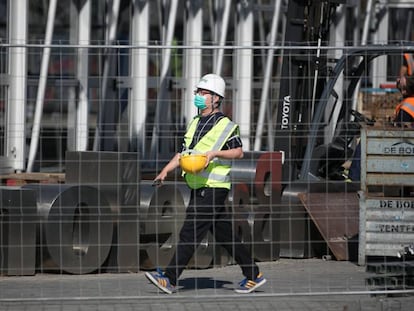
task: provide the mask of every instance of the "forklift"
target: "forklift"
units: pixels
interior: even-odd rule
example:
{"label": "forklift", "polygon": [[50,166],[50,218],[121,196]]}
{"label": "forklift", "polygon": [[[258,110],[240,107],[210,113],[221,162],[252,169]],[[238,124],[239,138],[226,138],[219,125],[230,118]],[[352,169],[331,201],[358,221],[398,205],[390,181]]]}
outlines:
{"label": "forklift", "polygon": [[[380,56],[414,53],[414,46],[404,44],[351,47],[344,47],[342,56],[332,61],[328,56],[327,49],[323,49],[329,40],[329,30],[333,15],[338,5],[346,3],[342,0],[312,1],[290,0],[288,6],[285,42],[300,42],[314,49],[289,50],[290,55],[283,58],[280,86],[277,109],[274,147],[283,151],[286,159],[283,168],[281,204],[276,215],[279,219],[280,235],[280,257],[299,258],[318,256],[340,260],[356,260],[357,254],[359,207],[358,192],[360,188],[359,181],[349,182],[343,175],[343,164],[352,158],[362,123],[372,127],[376,121],[357,111],[354,104],[367,70],[374,59]],[[341,99],[335,87],[339,79],[343,79],[343,95]],[[329,126],[333,129],[329,136],[325,135]]]}

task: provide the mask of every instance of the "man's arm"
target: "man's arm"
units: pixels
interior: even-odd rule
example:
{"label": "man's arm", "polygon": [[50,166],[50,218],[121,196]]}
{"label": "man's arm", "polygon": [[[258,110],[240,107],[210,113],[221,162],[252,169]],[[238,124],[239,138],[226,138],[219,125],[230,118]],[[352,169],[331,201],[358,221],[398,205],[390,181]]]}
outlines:
{"label": "man's arm", "polygon": [[207,164],[206,167],[210,161],[215,158],[231,159],[235,159],[242,158],[243,156],[243,151],[242,147],[236,147],[238,148],[228,149],[226,150],[210,151],[207,152],[206,155],[208,158]]}
{"label": "man's arm", "polygon": [[413,119],[410,114],[409,114],[405,111],[402,109],[400,109],[398,115],[396,116],[394,120],[395,126],[399,127],[403,126],[403,123],[406,123],[413,122]]}
{"label": "man's arm", "polygon": [[217,151],[212,151],[205,153],[208,157],[208,159],[207,163],[208,163],[213,159],[216,157],[218,158],[227,159],[236,159],[243,158],[243,155],[242,142],[239,135],[239,130],[237,127],[236,129],[232,134],[222,149]]}
{"label": "man's arm", "polygon": [[170,172],[179,167],[179,163],[180,153],[177,153],[170,161],[161,171],[154,180],[164,181],[168,174]]}

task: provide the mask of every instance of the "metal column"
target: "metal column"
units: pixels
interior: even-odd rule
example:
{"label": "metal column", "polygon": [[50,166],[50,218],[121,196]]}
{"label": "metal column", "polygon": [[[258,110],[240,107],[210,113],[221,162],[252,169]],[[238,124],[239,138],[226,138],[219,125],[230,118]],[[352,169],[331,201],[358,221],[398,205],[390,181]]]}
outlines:
{"label": "metal column", "polygon": [[25,157],[25,138],[26,94],[27,52],[26,48],[21,45],[27,44],[27,20],[28,0],[14,0],[9,2],[9,20],[10,26],[9,33],[10,43],[12,46],[9,51],[9,75],[10,81],[8,93],[7,107],[6,140],[6,150],[5,154],[9,161],[12,168],[17,171],[21,171],[24,169]]}
{"label": "metal column", "polygon": [[[196,109],[193,104],[193,93],[195,86],[201,77],[201,62],[202,52],[200,48],[193,48],[184,50],[184,75],[185,79],[184,84],[184,101],[182,106],[183,108],[183,118],[182,123],[186,124],[193,118],[196,112]],[[186,6],[187,18],[185,22],[185,45],[193,47],[201,47],[203,42],[203,18],[202,9],[203,1],[199,0],[191,0],[193,1],[186,0]]]}
{"label": "metal column", "polygon": [[[366,9],[364,21],[362,32],[361,43],[361,45],[367,45],[369,37],[369,31],[371,22],[372,14],[372,10],[375,4],[373,0],[367,0],[366,7]],[[359,110],[360,110],[360,107],[358,107],[358,95],[360,91],[360,82],[359,80],[356,89],[355,93],[354,91],[352,109]]]}
{"label": "metal column", "polygon": [[147,108],[147,103],[148,49],[144,48],[148,45],[149,35],[149,1],[145,0],[135,0],[133,3],[131,38],[131,45],[135,46],[130,51],[130,57],[131,69],[130,74],[132,86],[129,96],[129,140],[131,150],[145,153],[145,131]]}
{"label": "metal column", "polygon": [[[388,7],[384,0],[380,1],[380,3],[377,3],[377,7],[376,11],[382,12],[376,16],[381,15],[380,20],[378,24],[378,28],[373,35],[373,40],[375,44],[383,44],[388,42],[388,34],[389,16],[389,12]],[[387,76],[387,55],[382,57],[378,57],[373,60],[372,65],[372,84],[374,88],[379,87],[381,82],[384,82],[384,80]]]}
{"label": "metal column", "polygon": [[90,43],[91,21],[91,0],[86,0],[81,7],[79,12],[78,43],[81,46],[78,50],[77,73],[77,78],[79,83],[78,98],[78,103],[76,115],[76,151],[86,151],[88,147],[89,127],[89,120],[88,116],[89,112],[89,91],[88,78],[89,72],[88,55],[89,51],[88,47]]}
{"label": "metal column", "polygon": [[[252,81],[253,67],[252,69],[253,59],[253,53],[252,49],[247,48],[245,49],[238,49],[236,52],[234,68],[235,88],[235,98],[233,102],[233,119],[239,124],[240,130],[240,135],[245,151],[250,150],[250,137],[251,119]],[[254,27],[253,20],[253,6],[252,1],[243,1],[237,4],[237,12],[238,16],[237,27],[236,45],[249,47],[253,45],[253,31]]]}
{"label": "metal column", "polygon": [[[93,149],[95,151],[101,150],[110,151],[114,151],[116,148],[116,131],[119,121],[119,117],[121,113],[121,102],[119,98],[118,91],[111,87],[108,87],[116,75],[115,69],[117,65],[116,49],[112,48],[104,48],[104,60],[100,93],[100,102]],[[106,14],[106,25],[105,43],[107,46],[114,45],[116,39],[119,13],[120,9],[120,0],[107,1],[108,8]]]}
{"label": "metal column", "polygon": [[[171,48],[162,50],[162,61],[160,83],[156,109],[155,120],[153,128],[151,147],[151,158],[154,158],[157,152],[166,153],[170,151],[170,146],[172,141],[171,136],[171,126],[172,122],[171,113],[171,101],[169,101],[169,97],[168,86],[170,81],[167,77],[170,68],[171,54]],[[169,13],[166,31],[166,38],[163,38],[163,45],[170,46],[173,44],[173,40],[178,4],[178,0],[172,0],[170,3]]]}
{"label": "metal column", "polygon": [[[67,120],[67,151],[76,151],[76,98],[77,86],[73,85],[68,87]],[[69,6],[70,16],[70,20],[69,39],[71,44],[76,44],[78,35],[78,24],[79,14],[75,0],[71,0]],[[73,53],[75,56],[75,49],[73,49]]]}
{"label": "metal column", "polygon": [[[216,5],[215,9],[217,13],[222,12],[222,22],[217,20],[215,31],[215,37],[219,37],[219,46],[225,46],[226,41],[229,19],[230,12],[231,0],[225,0],[223,1],[215,1]],[[220,48],[215,54],[214,67],[214,73],[221,75],[222,73],[222,69],[224,54],[224,49]],[[222,7],[224,3],[224,8]]]}
{"label": "metal column", "polygon": [[363,28],[362,36],[361,41],[361,45],[366,45],[368,41],[369,37],[369,31],[372,15],[372,10],[375,4],[373,1],[374,0],[368,0],[366,4],[366,11]]}
{"label": "metal column", "polygon": [[[254,151],[261,151],[261,142],[264,125],[266,109],[267,108],[269,113],[270,109],[269,108],[268,98],[270,85],[272,74],[274,51],[272,48],[267,51],[267,59],[265,67],[263,87],[262,90],[260,105],[259,113],[256,132],[254,147]],[[269,46],[275,46],[276,36],[277,38],[279,20],[281,4],[282,0],[276,0],[274,9],[274,13],[272,23]],[[269,131],[270,136],[272,131]]]}
{"label": "metal column", "polygon": [[57,4],[57,0],[52,0],[49,2],[48,17],[47,25],[46,27],[45,42],[44,42],[46,46],[43,50],[40,75],[39,78],[39,84],[37,93],[35,113],[34,118],[30,146],[28,162],[27,169],[28,172],[32,172],[34,162],[38,148],[38,145],[40,133],[40,127],[43,111],[43,106],[45,94],[48,72],[49,63],[51,48],[47,46],[52,43],[55,16]]}
{"label": "metal column", "polygon": [[[343,54],[341,47],[343,46],[343,42],[345,42],[345,38],[346,20],[345,22],[346,6],[339,6],[336,10],[335,16],[333,22],[332,31],[330,31],[330,39],[331,45],[337,47],[337,49],[328,51],[328,57],[334,59],[339,59]],[[341,105],[336,105],[332,107],[335,103],[332,101],[327,102],[328,107],[325,112],[324,120],[329,120],[330,116],[333,121],[329,125],[325,127],[324,132],[324,143],[330,143],[334,136],[338,118],[341,109]],[[337,101],[342,104],[343,100],[343,89],[344,82],[343,75],[338,77],[338,78],[334,88],[335,92],[338,96]],[[331,114],[333,108],[335,109],[332,115]]]}

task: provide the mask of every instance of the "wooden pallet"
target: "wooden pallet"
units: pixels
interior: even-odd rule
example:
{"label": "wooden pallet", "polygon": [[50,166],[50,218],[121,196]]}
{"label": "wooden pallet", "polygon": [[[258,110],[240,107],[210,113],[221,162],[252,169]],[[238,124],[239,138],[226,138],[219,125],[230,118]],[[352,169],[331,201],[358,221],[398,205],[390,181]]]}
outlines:
{"label": "wooden pallet", "polygon": [[0,175],[1,180],[3,185],[12,186],[18,186],[30,183],[65,183],[65,173],[14,173],[12,174],[4,175]]}

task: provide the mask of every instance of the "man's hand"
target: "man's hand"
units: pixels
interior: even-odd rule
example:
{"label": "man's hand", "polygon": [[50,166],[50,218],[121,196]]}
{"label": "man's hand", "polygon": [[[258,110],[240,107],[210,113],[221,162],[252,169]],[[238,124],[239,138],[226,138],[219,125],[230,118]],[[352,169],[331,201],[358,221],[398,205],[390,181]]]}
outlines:
{"label": "man's hand", "polygon": [[206,168],[209,164],[211,160],[212,161],[216,156],[217,158],[217,152],[215,151],[209,151],[205,153],[206,157],[207,157],[205,165]]}
{"label": "man's hand", "polygon": [[153,182],[153,185],[161,185],[167,176],[167,173],[163,170],[158,174],[160,175],[157,175]]}
{"label": "man's hand", "polygon": [[157,187],[162,185],[163,181],[159,179],[155,179],[152,184],[152,186],[156,186]]}

